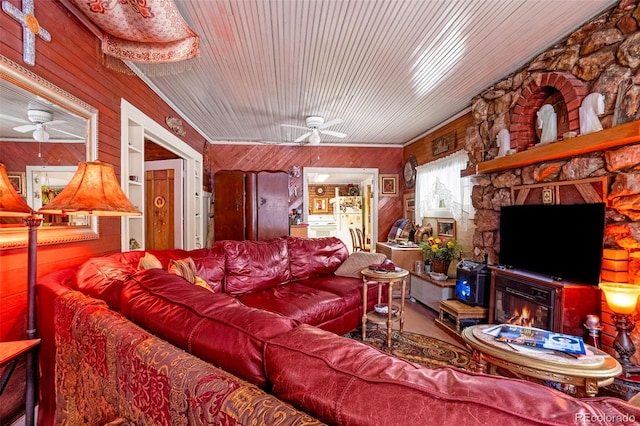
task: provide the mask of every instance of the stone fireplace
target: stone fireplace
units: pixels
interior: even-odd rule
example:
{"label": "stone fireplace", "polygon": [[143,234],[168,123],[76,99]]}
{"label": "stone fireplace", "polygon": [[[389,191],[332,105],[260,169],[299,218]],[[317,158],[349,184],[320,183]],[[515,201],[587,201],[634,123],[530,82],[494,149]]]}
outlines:
{"label": "stone fireplace", "polygon": [[[603,177],[606,183],[607,220],[604,248],[627,250],[630,258],[627,281],[640,284],[640,144],[640,80],[636,76],[640,70],[640,9],[636,1],[622,1],[619,5],[604,13],[540,55],[524,67],[481,93],[472,100],[473,125],[467,129],[464,146],[469,155],[470,170],[474,169],[472,202],[476,210],[473,250],[474,259],[480,261],[487,255],[490,263],[497,263],[500,245],[499,220],[501,206],[515,204],[512,188],[525,185],[543,185]],[[562,135],[568,131],[579,133],[579,108],[585,96],[595,92],[603,94],[605,99],[605,113],[599,118],[605,130],[562,142]],[[559,119],[558,128],[559,142],[538,147],[536,143],[539,139],[535,114],[544,103],[553,104]],[[514,156],[494,159],[498,152],[497,135],[503,129],[509,130],[512,149],[519,151]],[[640,347],[640,326],[631,334],[636,346]],[[611,345],[613,335],[603,335],[603,343]],[[608,315],[606,303],[602,311],[603,322]],[[637,352],[634,361],[640,364]]]}

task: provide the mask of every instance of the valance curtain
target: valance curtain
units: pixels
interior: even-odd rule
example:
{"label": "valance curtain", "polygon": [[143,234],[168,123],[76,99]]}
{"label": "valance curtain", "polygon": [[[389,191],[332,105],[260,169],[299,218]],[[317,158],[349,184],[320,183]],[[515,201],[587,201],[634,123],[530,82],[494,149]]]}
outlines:
{"label": "valance curtain", "polygon": [[453,154],[418,167],[417,168],[415,198],[415,217],[420,222],[422,218],[428,216],[428,211],[447,209],[458,223],[465,229],[471,208],[471,203],[469,191],[469,178],[461,178],[460,173],[467,165],[468,155],[463,149]]}
{"label": "valance curtain", "polygon": [[186,23],[180,14],[173,0],[68,0],[102,31],[102,49],[104,54],[123,60],[144,63],[151,63],[155,64],[181,61],[195,57],[199,51],[199,38]]}

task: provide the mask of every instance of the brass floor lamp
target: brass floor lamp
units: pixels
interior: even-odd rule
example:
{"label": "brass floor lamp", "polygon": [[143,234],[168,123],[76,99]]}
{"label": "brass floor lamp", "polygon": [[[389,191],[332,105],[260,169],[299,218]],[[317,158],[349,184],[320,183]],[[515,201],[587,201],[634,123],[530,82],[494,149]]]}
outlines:
{"label": "brass floor lamp", "polygon": [[[27,323],[26,334],[28,339],[35,339],[37,335],[35,314],[36,308],[35,287],[37,276],[37,229],[42,223],[41,214],[70,215],[115,216],[141,215],[137,208],[131,204],[121,188],[112,165],[97,161],[80,163],[76,172],[65,188],[50,202],[43,206],[36,214],[16,192],[8,178],[5,166],[0,163],[0,216],[23,217],[29,233],[28,244],[27,312]],[[25,425],[34,425],[34,411],[36,400],[37,354],[32,350],[27,353],[26,371],[27,377],[25,400]]]}

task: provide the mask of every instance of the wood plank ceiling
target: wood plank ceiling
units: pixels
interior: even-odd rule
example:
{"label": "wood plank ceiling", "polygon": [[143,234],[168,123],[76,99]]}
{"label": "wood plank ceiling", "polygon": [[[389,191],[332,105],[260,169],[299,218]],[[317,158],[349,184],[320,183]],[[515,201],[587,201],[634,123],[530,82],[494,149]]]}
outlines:
{"label": "wood plank ceiling", "polygon": [[342,0],[209,0],[176,2],[183,16],[201,38],[201,55],[188,63],[174,66],[136,65],[137,72],[172,104],[211,142],[291,143],[306,130],[279,126],[283,124],[304,126],[305,116],[321,114],[327,121],[338,118],[344,122],[329,129],[348,134],[344,139],[322,134],[322,144],[377,145],[403,145],[469,108],[472,97],[521,67],[536,56],[617,2],[613,0]]}

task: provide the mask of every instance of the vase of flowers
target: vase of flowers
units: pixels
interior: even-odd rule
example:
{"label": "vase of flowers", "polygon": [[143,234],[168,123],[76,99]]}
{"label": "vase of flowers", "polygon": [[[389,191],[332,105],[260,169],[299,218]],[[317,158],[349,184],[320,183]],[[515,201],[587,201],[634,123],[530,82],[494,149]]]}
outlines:
{"label": "vase of flowers", "polygon": [[437,237],[429,237],[427,240],[420,243],[424,258],[429,260],[431,264],[431,271],[434,272],[447,274],[451,261],[459,256],[461,249],[460,245],[456,240]]}

